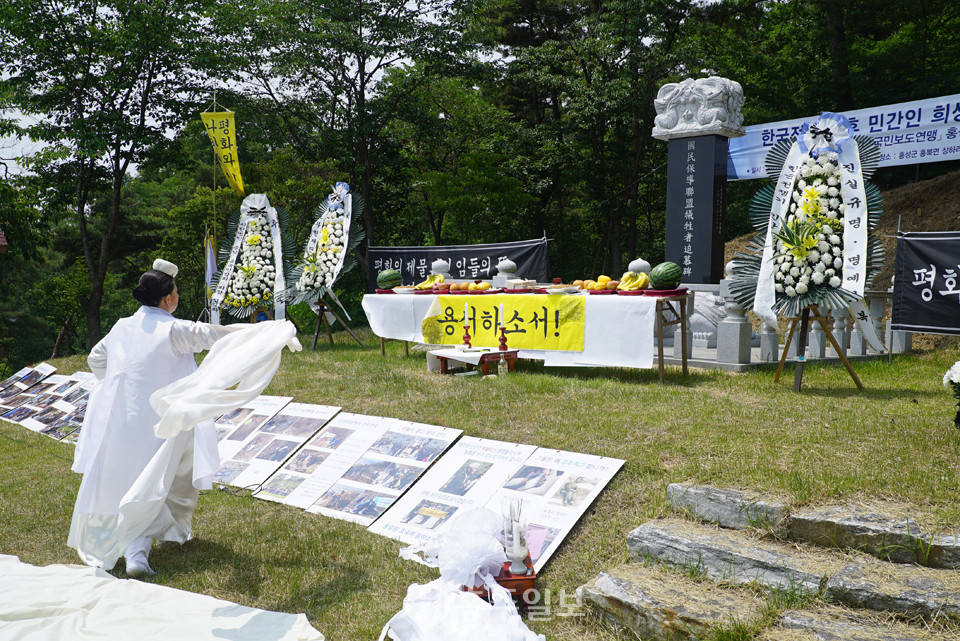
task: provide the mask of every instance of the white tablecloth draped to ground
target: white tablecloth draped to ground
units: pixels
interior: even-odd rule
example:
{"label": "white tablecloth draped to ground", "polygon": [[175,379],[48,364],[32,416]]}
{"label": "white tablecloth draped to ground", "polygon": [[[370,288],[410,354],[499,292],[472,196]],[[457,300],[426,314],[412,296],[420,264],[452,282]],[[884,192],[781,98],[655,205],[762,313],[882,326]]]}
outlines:
{"label": "white tablecloth draped to ground", "polygon": [[[518,358],[543,360],[546,366],[581,366],[649,368],[653,366],[656,298],[643,296],[608,296],[586,295],[584,348],[582,352],[520,349]],[[428,295],[372,294],[363,296],[362,305],[372,330],[378,337],[423,343],[421,324],[436,297]],[[513,294],[512,296],[543,296],[535,294]]]}
{"label": "white tablecloth draped to ground", "polygon": [[150,639],[207,641],[324,641],[324,636],[311,626],[304,614],[288,614],[252,608],[207,596],[143,582],[117,579],[99,569],[80,565],[54,565],[39,567],[21,562],[16,556],[0,555],[0,625],[0,638],[22,641],[46,641],[57,639],[76,641],[128,641],[132,639]]}

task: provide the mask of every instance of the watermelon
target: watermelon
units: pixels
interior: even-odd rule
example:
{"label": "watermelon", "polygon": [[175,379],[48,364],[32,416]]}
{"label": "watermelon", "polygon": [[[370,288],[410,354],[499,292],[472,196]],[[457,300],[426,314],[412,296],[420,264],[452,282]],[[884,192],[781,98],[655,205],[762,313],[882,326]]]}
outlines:
{"label": "watermelon", "polygon": [[399,271],[392,269],[380,271],[377,277],[377,287],[380,289],[389,289],[398,286],[402,284],[402,277]]}
{"label": "watermelon", "polygon": [[681,281],[682,271],[678,265],[672,262],[662,262],[652,269],[650,273],[650,283],[652,288],[659,290],[669,290],[676,289],[679,285]]}

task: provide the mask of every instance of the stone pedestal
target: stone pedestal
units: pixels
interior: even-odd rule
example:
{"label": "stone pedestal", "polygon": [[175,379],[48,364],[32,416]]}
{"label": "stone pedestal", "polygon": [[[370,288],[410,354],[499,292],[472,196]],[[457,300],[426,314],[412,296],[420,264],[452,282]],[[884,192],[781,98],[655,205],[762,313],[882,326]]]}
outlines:
{"label": "stone pedestal", "polygon": [[777,362],[779,359],[779,334],[775,329],[770,327],[763,322],[760,337],[760,360],[764,362]]}
{"label": "stone pedestal", "polygon": [[852,331],[851,329],[850,338],[850,344],[848,350],[848,355],[855,356],[862,356],[867,354],[868,344],[865,337],[855,322]]}
{"label": "stone pedestal", "polygon": [[885,331],[887,349],[892,353],[904,353],[912,350],[912,333],[900,330],[893,331],[891,327],[891,321],[887,320]]}
{"label": "stone pedestal", "polygon": [[787,347],[786,352],[788,361],[796,360],[797,354],[797,347],[799,340],[799,328],[795,333],[793,339]]}
{"label": "stone pedestal", "polygon": [[727,316],[718,324],[717,343],[717,361],[723,363],[749,363],[751,359],[751,350],[752,328],[750,322],[745,316],[743,308],[738,305],[730,294],[729,287],[729,280],[723,279],[720,283],[720,295],[724,300],[724,308]]}
{"label": "stone pedestal", "polygon": [[[846,355],[849,348],[850,339],[847,327],[850,316],[848,309],[833,309],[830,314],[833,319],[833,325],[832,329],[834,338],[839,345],[842,354]],[[831,344],[830,351],[835,356],[839,356]]]}
{"label": "stone pedestal", "polygon": [[887,297],[891,295],[888,293],[879,292],[880,295],[876,295],[870,296],[871,292],[867,292],[865,297],[876,332],[878,337],[882,338],[886,349],[890,352],[891,346],[889,338],[885,336],[883,320],[885,314]]}
{"label": "stone pedestal", "polygon": [[808,343],[807,355],[811,360],[822,359],[826,356],[826,347],[828,341],[821,325],[817,322],[811,322],[810,327]]}

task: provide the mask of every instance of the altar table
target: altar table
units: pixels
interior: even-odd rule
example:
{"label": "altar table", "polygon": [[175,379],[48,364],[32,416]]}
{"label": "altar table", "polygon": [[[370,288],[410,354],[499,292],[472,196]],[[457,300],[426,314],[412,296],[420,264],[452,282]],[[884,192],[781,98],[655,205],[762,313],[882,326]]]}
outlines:
{"label": "altar table", "polygon": [[[583,351],[536,350],[519,349],[517,358],[542,360],[546,366],[574,366],[652,368],[654,360],[655,334],[657,327],[658,298],[646,296],[590,295],[585,293],[578,294],[585,297],[585,324]],[[362,306],[372,330],[378,337],[424,343],[421,325],[436,297],[432,294],[368,294],[363,297]],[[509,309],[511,299],[526,296],[546,296],[542,294],[490,294]]]}

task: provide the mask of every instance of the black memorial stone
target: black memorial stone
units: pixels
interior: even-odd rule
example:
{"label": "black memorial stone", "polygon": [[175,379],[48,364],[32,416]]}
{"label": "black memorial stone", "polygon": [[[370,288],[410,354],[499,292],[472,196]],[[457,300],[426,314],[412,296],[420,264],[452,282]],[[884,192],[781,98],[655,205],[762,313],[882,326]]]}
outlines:
{"label": "black memorial stone", "polygon": [[668,140],[668,167],[665,238],[665,258],[681,267],[683,284],[717,284],[724,276],[724,237],[723,226],[725,214],[728,138],[716,134]]}

